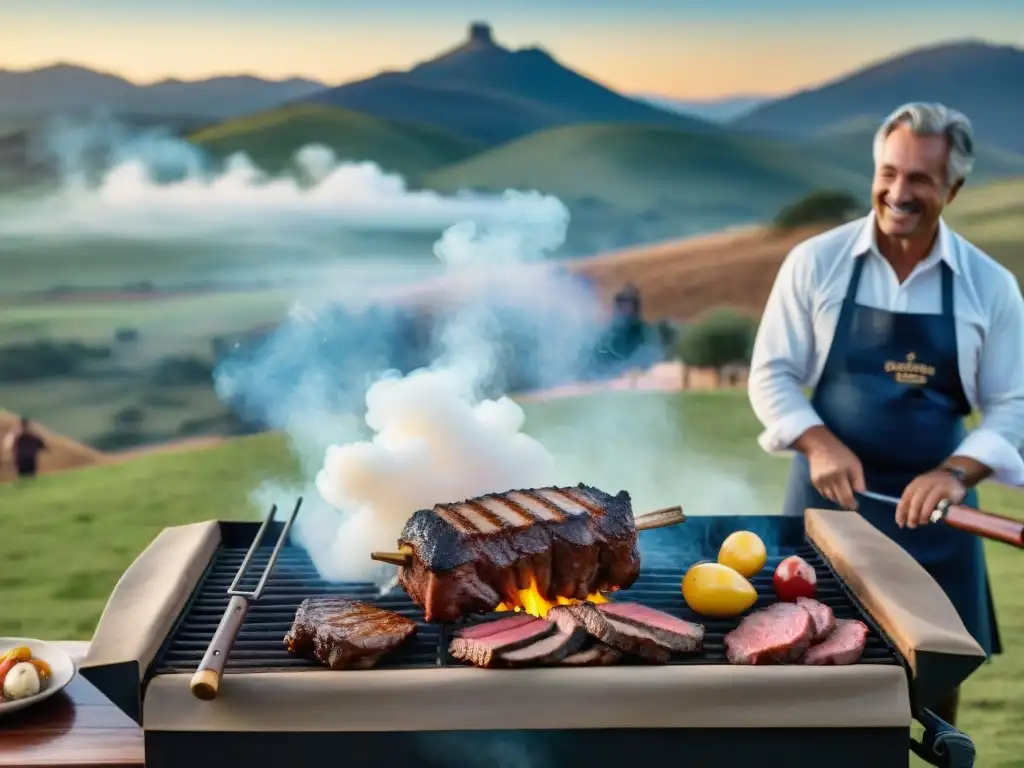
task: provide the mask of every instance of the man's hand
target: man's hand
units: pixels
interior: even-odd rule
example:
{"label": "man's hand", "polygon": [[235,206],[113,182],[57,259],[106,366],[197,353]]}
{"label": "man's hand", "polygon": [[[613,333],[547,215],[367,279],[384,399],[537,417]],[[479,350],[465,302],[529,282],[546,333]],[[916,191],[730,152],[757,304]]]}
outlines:
{"label": "man's hand", "polygon": [[933,470],[915,478],[905,489],[896,510],[896,521],[898,526],[912,528],[929,523],[931,515],[943,499],[955,504],[962,502],[968,491],[961,482],[949,472],[942,470]]}
{"label": "man's hand", "polygon": [[811,483],[826,498],[845,509],[852,510],[859,506],[854,493],[863,493],[866,489],[863,467],[859,459],[824,427],[813,427],[803,434],[793,446],[804,453],[808,460]]}

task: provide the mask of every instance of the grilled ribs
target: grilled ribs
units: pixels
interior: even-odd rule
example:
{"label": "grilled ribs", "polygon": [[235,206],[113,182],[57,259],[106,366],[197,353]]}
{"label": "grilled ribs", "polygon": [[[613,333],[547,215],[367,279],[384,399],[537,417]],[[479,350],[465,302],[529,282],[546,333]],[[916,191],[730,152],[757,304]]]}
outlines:
{"label": "grilled ribs", "polygon": [[639,575],[640,563],[636,530],[629,493],[623,491],[614,496],[583,484],[576,487],[515,490],[418,511],[407,522],[398,543],[412,552],[410,564],[399,569],[399,581],[412,600],[424,609],[427,622],[452,622],[472,613],[492,612],[501,602],[510,607],[523,607],[518,590],[533,587],[551,603],[558,597],[583,600],[593,593],[630,587]]}
{"label": "grilled ribs", "polygon": [[394,612],[342,597],[307,598],[299,605],[291,628],[284,638],[285,645],[291,653],[313,659],[332,669],[367,669],[373,667],[382,657],[402,644],[415,634],[417,627],[414,621]]}

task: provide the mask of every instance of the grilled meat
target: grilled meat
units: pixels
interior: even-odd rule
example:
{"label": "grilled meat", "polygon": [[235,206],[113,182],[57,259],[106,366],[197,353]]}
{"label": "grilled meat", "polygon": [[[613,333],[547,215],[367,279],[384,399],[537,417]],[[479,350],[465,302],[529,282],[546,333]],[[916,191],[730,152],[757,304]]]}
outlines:
{"label": "grilled meat", "polygon": [[414,635],[417,628],[415,622],[397,613],[342,597],[307,598],[299,605],[291,628],[284,638],[285,645],[291,653],[313,659],[332,669],[365,669],[373,667],[382,657],[402,644]]}
{"label": "grilled meat", "polygon": [[556,628],[554,633],[520,649],[499,652],[500,661],[506,666],[544,665],[557,664],[568,656],[577,652],[588,638],[587,632],[576,624],[570,617],[564,614],[556,614],[552,620]]}
{"label": "grilled meat", "polygon": [[568,616],[594,638],[626,654],[634,656],[651,663],[667,663],[671,654],[671,649],[660,642],[658,638],[642,628],[622,621],[601,611],[592,603],[587,602],[572,605],[556,606],[549,611],[548,616],[554,620],[560,613]]}
{"label": "grilled meat", "polygon": [[735,629],[725,635],[724,641],[727,659],[730,663],[751,665],[796,662],[810,646],[814,635],[814,624],[810,613],[798,605],[791,603],[776,603],[746,616]]}
{"label": "grilled meat", "polygon": [[795,603],[810,613],[814,627],[814,635],[812,642],[817,643],[826,639],[836,626],[836,619],[831,608],[818,600],[802,597],[797,597]]}
{"label": "grilled meat", "polygon": [[525,624],[533,622],[537,618],[525,613],[516,613],[505,618],[477,623],[456,631],[453,636],[467,639],[478,639]]}
{"label": "grilled meat", "polygon": [[824,641],[810,647],[800,659],[800,664],[811,665],[849,665],[857,662],[865,650],[868,634],[868,627],[860,621],[840,619],[836,621],[835,628]]}
{"label": "grilled meat", "polygon": [[612,602],[600,605],[599,610],[610,618],[641,628],[656,639],[662,646],[676,653],[692,653],[701,651],[705,632],[704,626],[679,619],[669,614],[637,603],[625,602]]}
{"label": "grilled meat", "polygon": [[[456,636],[449,645],[449,652],[452,657],[480,667],[488,667],[497,666],[501,660],[501,654],[512,652],[555,634],[556,626],[551,622],[531,617],[531,621],[508,625],[496,632],[487,633],[483,631],[470,633],[466,636]],[[499,624],[504,622],[499,621],[492,623]]]}
{"label": "grilled meat", "polygon": [[594,642],[590,645],[560,661],[560,666],[602,666],[617,663],[623,656],[622,652],[616,649],[599,642]]}
{"label": "grilled meat", "polygon": [[413,514],[400,536],[399,545],[412,551],[411,564],[400,568],[399,579],[403,588],[424,611],[427,622],[450,622],[472,613],[491,612],[502,602],[511,607],[522,607],[519,590],[533,587],[551,603],[558,597],[585,600],[589,594],[632,586],[639,574],[640,564],[636,530],[629,494],[623,491],[614,496],[581,484],[577,487],[518,490],[484,496],[454,504],[443,504]]}

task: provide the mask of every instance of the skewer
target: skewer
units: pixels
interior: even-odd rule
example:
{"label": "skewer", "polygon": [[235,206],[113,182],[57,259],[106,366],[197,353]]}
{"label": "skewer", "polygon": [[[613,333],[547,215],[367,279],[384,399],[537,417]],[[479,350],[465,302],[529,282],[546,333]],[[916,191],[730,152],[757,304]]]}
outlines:
{"label": "skewer", "polygon": [[190,691],[197,699],[212,700],[217,696],[221,679],[228,656],[252,603],[258,601],[262,594],[282,548],[287,540],[289,532],[302,503],[300,496],[284,526],[261,577],[253,591],[241,591],[238,587],[250,563],[260,546],[263,536],[273,520],[277,509],[275,504],[259,529],[235,577],[227,591],[230,601],[205,654],[191,680]]}
{"label": "skewer", "polygon": [[[681,506],[676,505],[646,513],[635,517],[635,527],[639,531],[672,526],[685,522],[686,518]],[[371,552],[370,558],[375,561],[402,567],[410,566],[413,556],[412,546],[402,545],[397,552]]]}

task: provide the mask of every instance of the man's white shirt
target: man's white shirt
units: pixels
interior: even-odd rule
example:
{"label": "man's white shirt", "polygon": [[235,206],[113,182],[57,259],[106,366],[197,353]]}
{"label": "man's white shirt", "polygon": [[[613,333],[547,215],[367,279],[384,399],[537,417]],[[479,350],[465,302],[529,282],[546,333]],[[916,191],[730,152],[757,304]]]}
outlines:
{"label": "man's white shirt", "polygon": [[1024,298],[1013,274],[940,222],[939,236],[930,255],[900,284],[893,269],[878,251],[873,214],[814,237],[795,247],[782,264],[765,308],[753,351],[748,391],[754,411],[765,428],[758,442],[768,453],[789,451],[794,441],[809,428],[823,423],[804,394],[804,388],[816,386],[824,367],[857,256],[866,259],[856,297],[857,304],[899,313],[938,314],[942,311],[940,262],[947,262],[954,272],[954,304],[960,376],[969,403],[982,413],[982,420],[954,453],[977,460],[993,469],[995,481],[1024,486]]}

